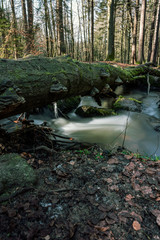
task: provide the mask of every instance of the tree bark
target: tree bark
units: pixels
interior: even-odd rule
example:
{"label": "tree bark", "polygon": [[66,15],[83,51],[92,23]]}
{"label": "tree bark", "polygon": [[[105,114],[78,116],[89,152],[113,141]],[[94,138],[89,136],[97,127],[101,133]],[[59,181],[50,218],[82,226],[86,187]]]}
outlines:
{"label": "tree bark", "polygon": [[71,11],[70,15],[71,21],[71,43],[72,41],[71,50],[71,55],[73,59],[74,57],[74,35],[73,22],[73,11],[72,4],[72,0],[71,1]]}
{"label": "tree bark", "polygon": [[44,4],[45,14],[45,32],[46,42],[46,46],[47,56],[49,57],[50,56],[49,51],[49,43],[48,28],[48,16],[49,18],[48,13],[49,13],[48,10],[47,2],[48,1],[44,0]]}
{"label": "tree bark", "polygon": [[142,0],[141,14],[140,25],[139,41],[138,57],[138,63],[142,63],[144,60],[144,43],[145,29],[145,25],[146,9],[146,0]]}
{"label": "tree bark", "polygon": [[150,60],[152,48],[152,44],[154,32],[155,22],[156,16],[156,12],[157,8],[158,0],[155,0],[154,3],[152,11],[152,19],[151,23],[150,34],[148,48],[148,54],[147,61],[149,62]]}
{"label": "tree bark", "polygon": [[62,55],[62,54],[66,53],[66,47],[64,43],[64,35],[63,20],[63,5],[62,7],[63,0],[57,0],[57,10],[56,8],[57,14],[57,33],[58,49],[58,55]]}
{"label": "tree bark", "polygon": [[114,48],[114,40],[115,30],[114,32],[115,28],[115,21],[114,23],[115,18],[114,13],[115,13],[114,9],[115,5],[115,0],[109,0],[108,3],[108,23],[109,21],[108,26],[108,47],[107,60],[114,60],[114,53],[115,55]]}
{"label": "tree bark", "polygon": [[22,9],[23,23],[24,35],[26,44],[26,48],[24,52],[27,53],[26,50],[27,50],[28,40],[28,25],[27,20],[26,5],[26,1],[25,0],[21,0]]}
{"label": "tree bark", "polygon": [[33,22],[34,15],[33,12],[33,4],[32,0],[27,0],[28,16],[28,39],[27,52],[29,53],[33,53],[34,49],[34,37]]}
{"label": "tree bark", "polygon": [[16,60],[18,56],[18,45],[17,30],[17,24],[15,10],[14,0],[11,0],[12,17],[12,26],[14,34],[14,40],[13,38],[14,43],[14,47],[15,49],[14,56]]}
{"label": "tree bark", "polygon": [[155,26],[153,40],[152,45],[152,49],[150,61],[154,63],[155,64],[156,64],[156,60],[158,51],[158,44],[159,34],[159,30],[160,14],[160,1],[158,4],[156,17]]}
{"label": "tree bark", "polygon": [[91,3],[91,38],[92,44],[91,57],[92,63],[94,60],[94,0],[92,0]]}
{"label": "tree bark", "polygon": [[73,96],[82,95],[91,95],[98,94],[108,83],[111,87],[116,85],[115,81],[118,77],[122,80],[124,84],[130,82],[134,85],[134,82],[140,80],[142,76],[148,74],[155,75],[159,78],[158,82],[160,82],[160,71],[153,69],[148,66],[144,65],[123,70],[107,64],[101,63],[92,64],[77,62],[66,56],[67,57],[45,58],[36,57],[17,60],[12,60],[0,59],[0,73],[1,71],[0,80],[0,119],[2,119],[25,111],[29,111],[33,108],[47,105],[58,100]]}
{"label": "tree bark", "polygon": [[139,2],[139,0],[136,0],[135,14],[134,17],[134,23],[132,35],[132,47],[131,62],[133,64],[135,64],[137,58],[136,54],[137,44],[137,32],[138,18]]}

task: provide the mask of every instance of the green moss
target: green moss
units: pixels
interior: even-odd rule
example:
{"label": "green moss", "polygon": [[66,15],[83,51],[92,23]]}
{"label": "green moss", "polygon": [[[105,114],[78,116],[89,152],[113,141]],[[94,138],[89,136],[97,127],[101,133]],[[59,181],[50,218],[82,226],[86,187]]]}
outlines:
{"label": "green moss", "polygon": [[5,196],[9,194],[14,192],[17,188],[21,187],[22,188],[25,186],[30,186],[36,182],[36,176],[34,170],[28,165],[26,161],[17,154],[11,153],[13,154],[9,154],[1,155],[0,158],[0,192],[3,194],[0,196]]}
{"label": "green moss", "polygon": [[120,102],[126,99],[127,101],[127,99],[135,102],[140,104],[141,103],[143,102],[138,100],[134,98],[129,97],[131,98],[126,98],[121,95],[120,95],[113,105],[114,107],[114,109],[118,109],[122,107],[121,106]]}
{"label": "green moss", "polygon": [[79,107],[76,111],[76,115],[77,113],[80,116],[85,117],[89,117],[102,116],[100,117],[107,116],[111,116],[116,115],[115,111],[112,109],[108,109],[100,108],[89,106],[83,106]]}
{"label": "green moss", "polygon": [[63,100],[58,101],[58,109],[59,107],[61,111],[66,114],[67,113],[71,112],[73,110],[78,106],[80,102],[80,98],[79,96],[75,96],[75,97],[68,98]]}
{"label": "green moss", "polygon": [[125,99],[124,97],[120,95],[113,105],[115,109],[117,109],[121,107],[120,102],[121,101]]}
{"label": "green moss", "polygon": [[134,98],[128,98],[128,99],[138,103],[142,103],[142,101],[140,101]]}

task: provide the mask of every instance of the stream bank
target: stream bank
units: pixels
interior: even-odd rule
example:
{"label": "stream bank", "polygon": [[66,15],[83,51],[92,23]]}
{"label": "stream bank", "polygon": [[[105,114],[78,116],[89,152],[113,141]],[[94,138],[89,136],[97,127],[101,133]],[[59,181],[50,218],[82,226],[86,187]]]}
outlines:
{"label": "stream bank", "polygon": [[[30,152],[26,151],[34,141],[36,146],[47,143],[42,136],[39,131],[32,131],[32,137],[29,133],[30,139],[27,136],[25,130],[17,135],[5,140],[5,144],[1,144],[1,154],[9,152],[16,152],[21,155],[34,171],[38,179],[37,184],[33,185],[31,189],[25,188],[18,187],[10,198],[1,200],[0,213],[0,239],[11,240],[94,240],[129,240],[133,239],[142,240],[156,240],[160,239],[160,190],[159,186],[160,180],[160,161],[153,161],[135,154],[130,153],[122,149],[118,152],[113,154],[95,145],[84,149],[63,151],[55,151],[53,153],[41,150],[30,149]],[[43,133],[46,129],[41,129]]]}

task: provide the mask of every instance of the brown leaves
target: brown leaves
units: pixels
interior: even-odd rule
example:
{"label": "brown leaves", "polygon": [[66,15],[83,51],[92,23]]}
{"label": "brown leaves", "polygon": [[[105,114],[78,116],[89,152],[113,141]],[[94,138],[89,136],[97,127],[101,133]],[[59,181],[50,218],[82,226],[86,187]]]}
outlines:
{"label": "brown leaves", "polygon": [[156,222],[158,225],[159,227],[160,225],[160,210],[156,209],[152,210],[151,212],[156,218]]}
{"label": "brown leaves", "polygon": [[130,194],[127,194],[125,198],[125,201],[130,201],[135,197]]}
{"label": "brown leaves", "polygon": [[95,226],[94,227],[100,231],[104,232],[110,229],[110,227],[109,226],[105,227]]}
{"label": "brown leaves", "polygon": [[159,227],[160,225],[160,215],[158,215],[156,221],[156,222],[158,225]]}
{"label": "brown leaves", "polygon": [[107,163],[108,164],[118,164],[119,162],[119,160],[115,157],[110,159],[109,159]]}
{"label": "brown leaves", "polygon": [[139,230],[141,229],[141,226],[139,222],[138,221],[134,221],[132,225],[134,230],[138,231]]}

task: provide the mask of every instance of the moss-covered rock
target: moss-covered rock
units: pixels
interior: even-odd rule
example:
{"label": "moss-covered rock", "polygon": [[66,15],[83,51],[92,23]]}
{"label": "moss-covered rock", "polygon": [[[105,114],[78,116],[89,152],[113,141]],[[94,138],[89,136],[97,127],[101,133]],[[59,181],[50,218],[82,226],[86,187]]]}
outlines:
{"label": "moss-covered rock", "polygon": [[1,155],[0,158],[0,199],[4,197],[4,196],[8,196],[16,191],[17,188],[29,187],[36,183],[37,178],[36,177],[34,170],[28,165],[26,161],[17,154],[13,153],[9,154]]}
{"label": "moss-covered rock", "polygon": [[77,108],[81,100],[82,99],[78,96],[76,96],[74,97],[69,98],[62,100],[58,101],[58,107],[62,112],[66,114],[67,113],[68,113]]}
{"label": "moss-covered rock", "polygon": [[84,105],[86,106],[81,106],[76,109],[76,114],[82,117],[92,117],[103,116],[107,116],[116,115],[116,114],[113,109],[98,108],[96,107],[90,106]]}
{"label": "moss-covered rock", "polygon": [[138,100],[133,98],[126,98],[122,96],[119,96],[115,103],[114,104],[114,109],[117,110],[125,110],[135,112],[141,112],[141,101]]}

